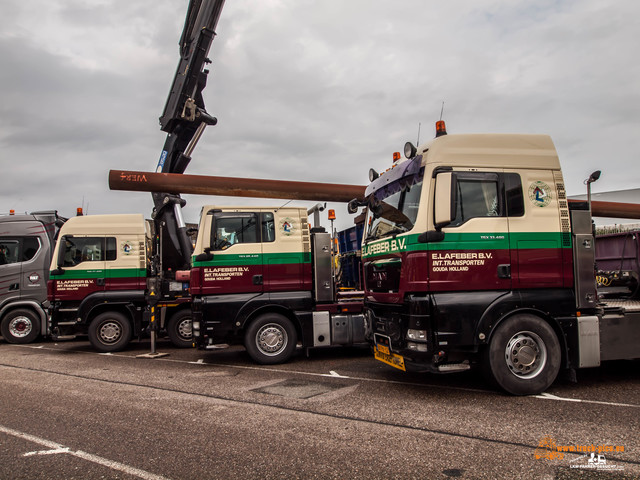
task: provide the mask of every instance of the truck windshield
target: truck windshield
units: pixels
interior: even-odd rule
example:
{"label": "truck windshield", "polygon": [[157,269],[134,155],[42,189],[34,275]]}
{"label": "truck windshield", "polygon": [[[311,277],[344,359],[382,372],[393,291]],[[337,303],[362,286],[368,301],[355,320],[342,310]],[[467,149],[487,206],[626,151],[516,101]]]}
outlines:
{"label": "truck windshield", "polygon": [[415,183],[408,185],[404,182],[397,182],[384,188],[384,192],[376,192],[369,205],[367,219],[365,241],[369,241],[404,232],[411,230],[417,218],[418,210],[422,187],[422,178],[414,178]]}

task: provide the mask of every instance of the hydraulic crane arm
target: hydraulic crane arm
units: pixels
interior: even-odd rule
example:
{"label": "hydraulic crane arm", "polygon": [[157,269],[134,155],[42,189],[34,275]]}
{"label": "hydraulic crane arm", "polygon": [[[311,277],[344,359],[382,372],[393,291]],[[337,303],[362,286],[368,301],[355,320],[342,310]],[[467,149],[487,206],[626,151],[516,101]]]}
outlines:
{"label": "hydraulic crane arm", "polygon": [[[205,108],[202,92],[206,86],[208,71],[204,68],[210,62],[208,54],[215,35],[215,31],[225,0],[190,0],[183,30],[180,40],[180,58],[169,94],[160,120],[161,130],[168,134],[156,169],[156,173],[184,173],[191,159],[191,155],[205,127],[217,123],[216,118],[208,114]],[[178,195],[157,192],[152,194],[154,202],[154,219],[157,231],[163,234],[163,269],[179,269],[188,267],[192,250],[181,211],[185,203]]]}

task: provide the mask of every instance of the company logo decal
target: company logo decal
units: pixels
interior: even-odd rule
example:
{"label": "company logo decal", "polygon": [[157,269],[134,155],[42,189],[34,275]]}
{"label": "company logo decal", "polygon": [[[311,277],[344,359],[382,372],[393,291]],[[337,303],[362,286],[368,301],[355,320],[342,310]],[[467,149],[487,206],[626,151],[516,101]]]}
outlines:
{"label": "company logo decal", "polygon": [[123,241],[121,244],[121,250],[124,254],[125,255],[129,255],[133,253],[133,242]]}
{"label": "company logo decal", "polygon": [[294,234],[295,231],[294,222],[291,218],[287,217],[284,217],[280,222],[280,230],[282,234],[286,236],[290,236]]}
{"label": "company logo decal", "polygon": [[40,277],[38,273],[34,272],[35,273],[30,274],[28,278],[30,283],[37,283],[40,279]]}
{"label": "company logo decal", "polygon": [[528,193],[529,198],[533,205],[540,207],[545,207],[549,205],[552,199],[552,195],[551,188],[545,183],[541,181],[536,181],[530,185]]}
{"label": "company logo decal", "polygon": [[90,287],[94,282],[93,280],[85,279],[79,279],[75,280],[61,280],[57,281],[56,286],[56,292],[76,292],[82,289]]}
{"label": "company logo decal", "polygon": [[493,258],[493,253],[489,252],[453,252],[451,253],[432,253],[431,255],[433,272],[444,272],[467,271],[474,267],[481,267],[485,265],[485,262]]}
{"label": "company logo decal", "polygon": [[406,251],[407,238],[403,237],[402,238],[394,239],[376,243],[374,244],[369,244],[365,245],[362,253],[364,257],[373,255],[398,252]]}
{"label": "company logo decal", "polygon": [[242,277],[250,271],[249,267],[244,267],[220,267],[206,268],[204,271],[204,278],[205,282],[214,281],[228,281],[232,280],[232,277]]}

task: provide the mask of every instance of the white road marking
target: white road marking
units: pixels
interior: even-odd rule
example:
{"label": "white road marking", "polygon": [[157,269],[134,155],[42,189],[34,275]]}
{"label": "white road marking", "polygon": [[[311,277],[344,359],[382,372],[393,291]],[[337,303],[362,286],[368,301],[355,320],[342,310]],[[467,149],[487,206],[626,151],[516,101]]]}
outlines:
{"label": "white road marking", "polygon": [[[162,361],[183,364],[202,364],[208,366],[240,369],[244,370],[267,371],[281,373],[320,377],[335,376],[327,374],[275,368],[270,367],[250,366],[210,363],[204,363],[201,358],[196,362],[181,360],[177,360],[165,357],[156,361]],[[440,385],[392,380],[388,380],[362,377],[347,377],[339,376],[338,378],[345,378],[357,381],[422,387],[426,388],[443,389],[479,393],[495,393],[493,390],[469,388],[446,385]],[[612,406],[620,406],[625,407],[640,408],[640,404],[630,404],[592,400],[570,399],[572,398],[558,397],[550,394],[544,393],[540,395],[532,395],[525,398],[563,401],[572,402],[580,402],[590,404],[598,404]],[[110,354],[111,356],[123,358],[133,358],[129,355],[117,354]],[[89,352],[78,352],[90,355],[105,355],[103,354]],[[11,344],[11,346],[18,347],[30,347],[27,345]],[[41,347],[53,351],[58,351],[58,349],[52,348],[47,348]]]}
{"label": "white road marking", "polygon": [[568,402],[572,402],[603,405],[612,406],[620,406],[625,407],[640,408],[640,405],[622,403],[591,400],[580,399],[561,397],[547,393],[541,393],[543,394],[533,396],[533,398],[537,398],[549,400],[561,401]]}
{"label": "white road marking", "polygon": [[57,454],[68,454],[106,467],[115,470],[138,477],[144,480],[168,480],[167,477],[156,475],[146,471],[79,450],[74,452],[69,448],[55,442],[9,428],[0,425],[0,432],[49,448],[51,450],[38,452],[28,452],[22,456]]}
{"label": "white road marking", "polygon": [[61,447],[63,448],[58,448],[51,450],[34,451],[25,453],[22,455],[25,457],[36,455],[48,455],[64,453],[70,453],[70,449],[67,447]]}
{"label": "white road marking", "polygon": [[339,378],[349,378],[351,377],[341,375],[334,371],[330,371],[330,373],[328,374],[322,374],[322,376],[325,376]]}

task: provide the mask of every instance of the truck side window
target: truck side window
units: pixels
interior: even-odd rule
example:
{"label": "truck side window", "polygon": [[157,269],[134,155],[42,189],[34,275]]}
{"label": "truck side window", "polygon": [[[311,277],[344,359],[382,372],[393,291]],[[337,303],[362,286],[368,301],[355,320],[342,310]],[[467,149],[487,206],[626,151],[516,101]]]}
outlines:
{"label": "truck side window", "polygon": [[524,216],[524,200],[520,175],[516,173],[506,173],[504,176],[504,181],[506,201],[507,216],[512,217]]}
{"label": "truck side window", "polygon": [[103,254],[104,250],[104,237],[64,237],[64,246],[65,250],[63,267],[72,267],[84,262],[99,261],[104,260]]}
{"label": "truck side window", "polygon": [[262,242],[275,242],[275,226],[274,215],[271,213],[261,213],[261,221],[262,227],[261,234],[262,234],[261,238]]}
{"label": "truck side window", "polygon": [[235,244],[242,243],[258,243],[258,228],[257,215],[253,213],[241,213],[237,214],[221,213],[214,214],[214,221],[211,234],[211,241],[210,243],[212,250],[224,250]]}
{"label": "truck side window", "polygon": [[40,243],[37,237],[25,237],[21,240],[23,240],[22,261],[28,261],[34,258],[40,247]]}
{"label": "truck side window", "polygon": [[0,239],[0,265],[3,265],[17,263],[19,258],[19,239]]}
{"label": "truck side window", "polygon": [[106,240],[106,261],[113,261],[117,259],[117,253],[116,238],[114,237],[107,237]]}
{"label": "truck side window", "polygon": [[501,216],[497,175],[488,174],[489,178],[473,177],[466,178],[464,175],[460,175],[457,179],[454,193],[456,214],[454,219],[449,226],[458,226],[473,218]]}

